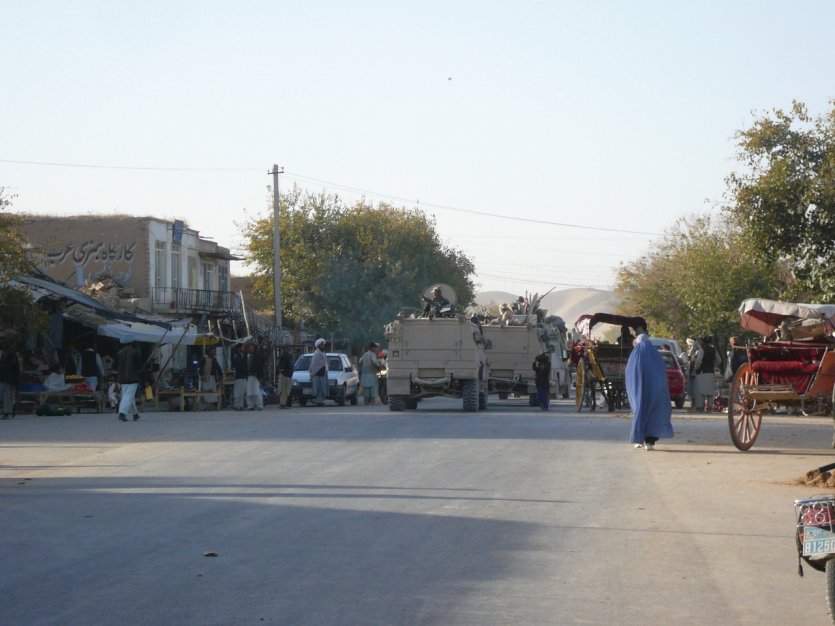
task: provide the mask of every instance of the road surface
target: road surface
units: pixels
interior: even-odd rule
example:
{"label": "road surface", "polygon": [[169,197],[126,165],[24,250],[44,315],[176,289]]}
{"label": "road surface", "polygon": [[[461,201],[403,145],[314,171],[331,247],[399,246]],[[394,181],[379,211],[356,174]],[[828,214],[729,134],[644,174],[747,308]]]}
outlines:
{"label": "road surface", "polygon": [[797,576],[792,500],[822,491],[791,484],[793,478],[832,460],[831,419],[768,416],[759,441],[749,453],[738,452],[729,441],[726,416],[674,413],[675,439],[660,441],[655,452],[636,450],[628,443],[629,415],[575,412],[573,402],[559,401],[546,413],[522,401],[492,399],[488,412],[466,414],[450,399],[420,402],[419,410],[393,414],[384,407],[267,408],[262,412],[146,413],[140,422],[119,423],[113,415],[25,416],[0,423],[0,624],[441,624],[445,625],[552,624],[828,624],[822,575],[806,567],[804,579]]}

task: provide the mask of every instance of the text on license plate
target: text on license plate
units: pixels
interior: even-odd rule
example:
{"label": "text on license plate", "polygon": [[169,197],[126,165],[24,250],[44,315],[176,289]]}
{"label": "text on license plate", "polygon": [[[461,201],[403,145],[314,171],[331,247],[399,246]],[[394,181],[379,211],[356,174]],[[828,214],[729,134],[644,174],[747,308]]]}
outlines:
{"label": "text on license plate", "polygon": [[803,556],[810,556],[835,552],[835,533],[816,527],[806,526],[804,531]]}

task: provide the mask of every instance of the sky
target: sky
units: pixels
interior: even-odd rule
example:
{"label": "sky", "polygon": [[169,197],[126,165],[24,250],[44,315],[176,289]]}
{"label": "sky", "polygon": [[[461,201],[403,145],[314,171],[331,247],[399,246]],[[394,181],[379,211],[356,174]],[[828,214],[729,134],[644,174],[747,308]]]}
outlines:
{"label": "sky", "polygon": [[[234,251],[242,248],[241,221],[271,212],[268,171],[274,163],[284,168],[279,187],[338,194],[348,204],[363,198],[421,210],[432,216],[444,244],[467,254],[475,262],[477,289],[526,293],[573,287],[612,288],[618,266],[640,257],[683,216],[719,212],[727,175],[737,167],[734,136],[766,112],[802,101],[814,116],[830,111],[835,93],[834,3],[829,0],[573,1],[274,1],[12,2],[0,2],[4,47],[0,60],[0,185],[14,195],[14,211],[63,215],[116,213],[178,219]],[[246,274],[245,264],[236,264],[234,274]]]}

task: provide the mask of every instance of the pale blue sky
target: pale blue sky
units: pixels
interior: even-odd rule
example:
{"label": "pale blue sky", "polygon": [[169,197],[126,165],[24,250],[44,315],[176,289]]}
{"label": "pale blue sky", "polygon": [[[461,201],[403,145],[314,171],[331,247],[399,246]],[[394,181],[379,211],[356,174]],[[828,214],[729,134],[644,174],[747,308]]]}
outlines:
{"label": "pale blue sky", "polygon": [[618,264],[646,251],[651,237],[475,216],[437,206],[577,225],[661,233],[683,215],[714,210],[734,161],[733,133],[751,124],[752,112],[789,107],[793,98],[806,102],[813,115],[826,111],[834,95],[833,1],[569,2],[378,2],[53,2],[0,2],[3,48],[0,64],[0,160],[170,168],[229,168],[243,171],[204,172],[52,167],[0,162],[0,184],[17,194],[16,210],[64,214],[120,212],[182,219],[233,250],[241,244],[233,220],[268,211],[266,171],[274,161],[287,169],[281,185],[337,192],[349,202],[363,195],[376,202],[384,194],[421,201],[419,206],[435,216],[443,239],[474,258],[481,288],[520,292],[575,285],[608,288]]}

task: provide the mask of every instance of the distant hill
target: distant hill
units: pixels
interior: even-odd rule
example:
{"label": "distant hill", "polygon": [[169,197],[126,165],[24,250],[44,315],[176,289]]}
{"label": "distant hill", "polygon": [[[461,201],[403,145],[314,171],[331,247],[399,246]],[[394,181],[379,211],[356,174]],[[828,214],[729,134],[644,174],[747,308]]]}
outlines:
{"label": "distant hill", "polygon": [[[557,315],[563,318],[568,328],[572,327],[577,318],[582,314],[599,312],[614,313],[618,304],[613,291],[584,288],[573,288],[552,292],[544,297],[541,306],[551,314]],[[519,294],[515,294],[499,291],[489,291],[476,294],[475,302],[483,307],[493,303],[498,304],[515,301]]]}

